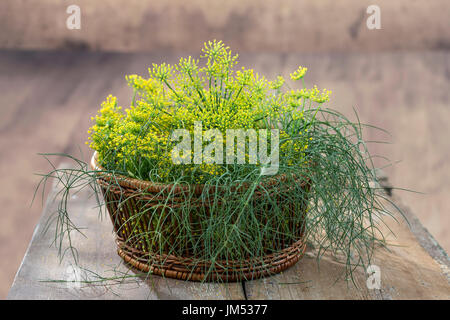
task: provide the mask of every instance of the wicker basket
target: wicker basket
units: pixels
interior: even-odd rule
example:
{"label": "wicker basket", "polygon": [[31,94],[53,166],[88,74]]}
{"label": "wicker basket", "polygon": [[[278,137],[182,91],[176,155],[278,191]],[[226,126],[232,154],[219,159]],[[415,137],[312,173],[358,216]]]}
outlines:
{"label": "wicker basket", "polygon": [[[295,239],[286,239],[280,238],[273,245],[276,250],[267,250],[262,257],[247,257],[239,260],[219,259],[214,262],[208,261],[199,261],[190,243],[182,244],[177,252],[168,249],[169,243],[174,243],[178,231],[176,224],[169,222],[163,230],[162,236],[167,238],[167,246],[157,247],[145,237],[145,233],[152,230],[152,222],[148,214],[141,214],[138,219],[134,219],[137,212],[145,212],[144,208],[156,207],[163,201],[171,206],[173,213],[189,195],[191,203],[196,203],[204,210],[209,210],[209,205],[204,196],[205,188],[202,184],[188,187],[159,184],[118,175],[113,176],[103,171],[96,161],[96,152],[91,161],[91,168],[99,172],[97,180],[102,191],[108,211],[114,227],[119,256],[128,264],[146,273],[150,273],[178,279],[194,281],[223,281],[228,282],[254,279],[278,273],[288,268],[297,262],[305,252],[306,247],[304,239],[304,223],[298,223],[290,227],[299,232]],[[303,222],[306,212],[307,198],[304,203],[286,206],[286,211],[288,215],[298,214],[300,209]],[[188,219],[192,222],[192,228],[199,228],[199,224],[195,216],[195,209]],[[277,183],[284,178],[279,176],[272,180],[276,198]],[[305,181],[300,184],[307,194],[309,188],[309,181]],[[208,192],[220,192],[220,190],[210,188]],[[256,191],[254,201],[258,202],[258,192]],[[264,208],[268,213],[271,208]],[[158,214],[166,214],[163,210]],[[201,228],[197,231],[201,233]]]}

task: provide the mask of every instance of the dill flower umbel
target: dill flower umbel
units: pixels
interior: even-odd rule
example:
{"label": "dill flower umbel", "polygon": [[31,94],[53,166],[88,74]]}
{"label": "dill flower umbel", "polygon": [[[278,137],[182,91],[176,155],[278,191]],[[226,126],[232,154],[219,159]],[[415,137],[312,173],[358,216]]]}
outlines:
{"label": "dill flower umbel", "polygon": [[306,73],[307,69],[307,68],[299,66],[299,68],[294,72],[290,74],[291,79],[295,81],[302,79]]}
{"label": "dill flower umbel", "polygon": [[[199,60],[191,57],[181,58],[177,64],[153,64],[146,78],[135,74],[126,76],[127,83],[133,90],[133,102],[124,112],[117,104],[117,98],[111,95],[103,102],[99,113],[94,119],[95,123],[90,129],[90,147],[99,153],[99,161],[105,168],[116,170],[130,176],[142,179],[164,182],[170,181],[175,177],[185,176],[193,182],[204,182],[212,175],[222,175],[225,171],[229,174],[234,171],[226,164],[174,164],[170,157],[171,151],[177,142],[171,140],[171,133],[177,129],[186,129],[194,136],[194,123],[200,122],[204,132],[210,129],[217,129],[225,136],[228,129],[252,129],[257,131],[261,129],[281,128],[283,141],[280,157],[282,165],[304,165],[308,140],[307,128],[309,119],[305,116],[305,108],[314,103],[321,104],[329,100],[330,91],[324,90],[320,91],[317,87],[286,91],[282,90],[285,85],[285,80],[281,75],[272,81],[250,69],[242,68],[235,71],[238,56],[232,54],[231,50],[220,41],[208,41],[204,46]],[[293,81],[302,79],[307,71],[306,67],[300,67],[290,75]],[[249,163],[245,170],[238,171],[241,176],[246,174],[262,163]],[[191,159],[193,154],[182,156]],[[223,142],[225,151],[226,138]]]}

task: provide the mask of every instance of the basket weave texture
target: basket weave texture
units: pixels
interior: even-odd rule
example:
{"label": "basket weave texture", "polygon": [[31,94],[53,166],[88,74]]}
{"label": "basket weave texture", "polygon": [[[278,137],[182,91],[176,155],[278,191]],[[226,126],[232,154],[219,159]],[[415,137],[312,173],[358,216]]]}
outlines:
{"label": "basket weave texture", "polygon": [[[296,236],[288,239],[280,236],[270,239],[269,245],[260,256],[248,256],[234,260],[227,257],[219,257],[214,261],[202,261],[197,258],[198,252],[205,249],[202,245],[177,241],[177,235],[182,232],[173,216],[183,206],[183,202],[190,201],[191,209],[188,219],[194,234],[202,235],[202,225],[195,213],[197,209],[209,214],[213,205],[208,199],[208,193],[221,192],[220,188],[205,187],[204,185],[178,186],[154,183],[105,172],[97,163],[96,152],[91,161],[91,166],[97,173],[97,181],[102,191],[108,212],[114,227],[119,256],[127,263],[140,271],[182,280],[199,281],[220,281],[229,282],[254,279],[279,273],[296,263],[304,254],[306,247],[304,239],[305,232],[304,217],[306,213],[307,199],[300,204],[287,201],[281,195],[287,194],[285,189],[278,196],[280,176],[270,180],[264,186],[264,190],[272,190],[271,198],[282,204],[291,230],[295,230]],[[147,236],[155,229],[154,212],[163,217],[164,226],[159,228],[163,241],[156,242]],[[260,208],[261,212],[256,212],[254,216],[261,217],[261,224],[268,223],[267,216],[271,208]],[[252,202],[257,203],[258,198],[264,196],[264,192],[256,190]],[[304,181],[300,185],[307,195],[309,188],[309,181]],[[292,220],[288,218],[300,214],[301,219]],[[299,192],[294,187],[291,192]],[[241,186],[243,193],[246,186]]]}

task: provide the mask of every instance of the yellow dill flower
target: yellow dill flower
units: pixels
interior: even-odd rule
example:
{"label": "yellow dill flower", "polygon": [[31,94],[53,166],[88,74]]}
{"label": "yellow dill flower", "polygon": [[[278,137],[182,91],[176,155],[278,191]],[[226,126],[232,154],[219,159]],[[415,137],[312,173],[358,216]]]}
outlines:
{"label": "yellow dill flower", "polygon": [[329,100],[329,96],[332,92],[328,90],[324,89],[323,89],[321,93],[320,90],[316,87],[318,86],[314,86],[314,88],[310,90],[309,95],[310,93],[310,98],[312,101],[322,104],[320,103],[328,102]]}
{"label": "yellow dill flower", "polygon": [[299,66],[297,70],[294,72],[290,74],[291,79],[295,81],[302,79],[306,73],[307,69],[306,67]]}
{"label": "yellow dill flower", "polygon": [[[198,120],[202,125],[201,134],[210,129],[217,129],[223,136],[223,146],[226,150],[226,129],[254,129],[259,138],[259,129],[280,128],[280,162],[287,161],[292,165],[302,164],[308,147],[308,136],[305,129],[310,114],[304,111],[312,102],[321,103],[328,101],[331,91],[325,90],[321,91],[317,88],[286,91],[281,91],[286,79],[279,75],[274,81],[269,81],[251,69],[233,70],[238,58],[220,41],[212,41],[205,44],[201,54],[202,63],[190,57],[181,59],[174,66],[166,64],[151,65],[148,78],[133,74],[126,76],[127,83],[133,90],[133,101],[125,111],[118,106],[117,99],[110,94],[102,104],[98,114],[93,119],[93,125],[89,130],[88,145],[99,153],[99,160],[109,164],[111,168],[127,172],[132,176],[146,179],[151,175],[152,179],[167,182],[184,175],[191,175],[190,181],[205,182],[212,176],[216,176],[230,171],[225,165],[212,163],[196,164],[176,164],[172,162],[171,151],[178,142],[170,140],[174,129],[186,129],[194,142],[195,124]],[[292,80],[301,80],[305,75],[308,68],[300,67],[290,75]],[[182,159],[193,158],[193,150],[180,153]],[[245,160],[249,162],[248,142],[245,142]],[[206,146],[208,142],[202,141],[202,147]],[[289,129],[289,123],[294,125]],[[248,170],[253,170],[250,165]]]}

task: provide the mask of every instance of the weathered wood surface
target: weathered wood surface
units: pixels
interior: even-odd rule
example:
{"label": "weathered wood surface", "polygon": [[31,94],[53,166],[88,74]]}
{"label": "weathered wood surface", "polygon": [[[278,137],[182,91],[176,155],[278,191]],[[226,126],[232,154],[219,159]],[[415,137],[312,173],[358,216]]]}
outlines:
{"label": "weathered wood surface", "polygon": [[379,267],[381,278],[381,287],[377,289],[368,289],[367,285],[368,275],[361,267],[354,271],[354,277],[357,288],[350,282],[343,279],[336,281],[343,274],[344,266],[328,255],[323,256],[318,269],[316,257],[313,250],[310,250],[302,261],[282,274],[273,277],[245,283],[247,298],[252,299],[420,299],[450,299],[450,260],[446,254],[420,224],[407,208],[396,198],[394,200],[404,213],[409,223],[405,222],[400,213],[395,213],[395,218],[398,222],[391,218],[385,217],[386,226],[381,227],[389,245],[387,248],[377,248],[371,264]]}
{"label": "weathered wood surface", "polygon": [[[328,255],[323,257],[318,265],[314,250],[309,250],[302,261],[282,274],[269,278],[262,279],[245,283],[247,299],[390,299],[450,299],[450,258],[410,210],[397,196],[391,196],[387,198],[402,210],[402,214],[388,202],[384,203],[394,214],[393,218],[384,216],[385,225],[380,224],[380,228],[385,236],[389,246],[385,248],[378,247],[370,264],[379,267],[381,278],[381,288],[368,289],[367,283],[368,275],[362,268],[355,270],[354,275],[355,285],[343,278],[344,266]],[[379,171],[378,177],[386,195],[391,194],[392,186],[383,172]]]}
{"label": "weathered wood surface", "polygon": [[[43,232],[47,221],[57,209],[57,201],[53,201],[56,189],[54,188],[49,195],[45,210],[36,228],[31,242],[8,296],[8,299],[190,299],[245,299],[241,283],[226,284],[202,283],[180,281],[154,276],[147,279],[139,277],[139,272],[135,272],[126,266],[116,252],[116,248],[110,218],[100,214],[95,200],[87,189],[73,194],[69,203],[71,219],[76,226],[82,229],[84,236],[76,232],[72,233],[72,245],[78,249],[78,264],[74,265],[71,253],[67,252],[61,263],[56,248],[51,246],[54,238],[54,223],[47,232]],[[110,281],[103,281],[101,277],[116,278]],[[77,279],[81,282],[66,282]],[[65,282],[53,282],[61,280]]]}
{"label": "weathered wood surface", "polygon": [[[281,274],[257,280],[238,283],[222,284],[189,282],[153,276],[149,278],[140,277],[123,263],[117,254],[110,219],[104,214],[100,214],[95,202],[88,190],[73,193],[69,205],[71,218],[75,225],[83,229],[84,236],[78,233],[72,235],[72,245],[78,249],[79,257],[79,269],[72,262],[70,252],[60,264],[56,249],[50,246],[54,236],[52,227],[44,234],[45,223],[57,209],[57,202],[53,201],[57,189],[53,188],[48,198],[47,204],[7,299],[205,299],[450,299],[450,287],[448,270],[450,261],[445,253],[420,226],[414,216],[395,198],[396,203],[403,209],[411,225],[409,225],[397,215],[398,223],[393,219],[386,219],[387,227],[383,228],[389,244],[389,249],[378,248],[372,263],[380,268],[381,276],[381,289],[367,289],[367,275],[361,267],[355,272],[356,286],[342,279],[344,266],[328,255],[324,256],[318,266],[313,249],[309,248],[304,258],[294,266]],[[75,279],[92,283],[67,282]],[[106,281],[103,279],[112,277],[116,279]],[[78,277],[72,270],[79,270]]]}
{"label": "weathered wood surface", "polygon": [[[2,0],[0,4],[0,30],[8,30],[0,34],[0,48],[52,49],[73,48],[100,50],[141,51],[152,51],[156,49],[196,51],[206,39],[221,39],[240,51],[303,52],[314,52],[404,50],[423,50],[449,47],[450,40],[449,27],[450,7],[447,0],[420,1],[400,0],[332,0],[310,1],[282,0],[188,0],[154,0],[150,1],[128,0],[125,7],[122,0],[79,0],[75,2],[67,0],[40,0],[38,5],[31,5],[30,1]],[[73,3],[81,8],[81,30],[69,30],[65,25],[68,15],[65,9]],[[368,30],[366,23],[368,18],[367,7],[375,4],[381,8],[381,30]]]}
{"label": "weathered wood surface", "polygon": [[[94,115],[107,95],[111,93],[117,96],[120,104],[126,108],[132,93],[125,83],[124,75],[135,73],[145,75],[148,65],[164,61],[174,63],[187,54],[167,51],[133,54],[47,51],[38,52],[0,51],[0,175],[2,179],[0,186],[0,201],[2,208],[0,230],[0,298],[5,298],[42,212],[39,202],[29,206],[38,178],[32,173],[49,171],[49,167],[44,158],[35,155],[39,152],[66,152],[80,157],[79,148],[83,151],[85,161],[89,160],[90,152],[84,144],[87,138],[86,131],[91,124],[90,117]],[[447,105],[450,98],[450,52],[446,51],[428,52],[390,52],[375,54],[321,54],[293,53],[283,54],[264,52],[253,54],[240,52],[241,66],[250,67],[270,78],[280,74],[287,76],[299,65],[308,66],[307,87],[315,84],[333,90],[331,106],[351,116],[355,107],[362,121],[387,129],[392,135],[393,145],[377,144],[369,145],[373,154],[385,155],[393,161],[403,161],[386,170],[393,185],[423,192],[426,195],[395,191],[413,211],[448,252],[450,245],[449,229],[450,221],[448,195],[450,191],[450,145],[447,140],[450,135],[450,110]],[[388,136],[368,132],[364,137],[369,140],[390,140]],[[199,55],[197,51],[188,54]]]}

